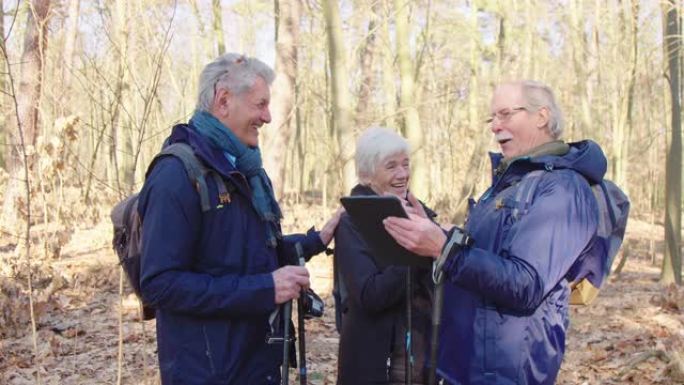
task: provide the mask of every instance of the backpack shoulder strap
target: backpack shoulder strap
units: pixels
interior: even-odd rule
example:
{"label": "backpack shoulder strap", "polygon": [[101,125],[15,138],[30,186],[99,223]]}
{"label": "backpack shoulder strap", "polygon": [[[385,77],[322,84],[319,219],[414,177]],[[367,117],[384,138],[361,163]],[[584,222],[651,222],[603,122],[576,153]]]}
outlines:
{"label": "backpack shoulder strap", "polygon": [[531,205],[534,194],[542,176],[549,171],[545,170],[535,170],[525,174],[518,184],[517,190],[515,194],[515,206],[512,212],[513,217],[517,220],[522,215],[526,214]]}
{"label": "backpack shoulder strap", "polygon": [[147,174],[149,174],[157,161],[166,156],[173,156],[181,160],[188,176],[188,177],[195,187],[199,194],[202,211],[205,212],[210,210],[209,194],[205,176],[207,169],[199,159],[195,155],[190,145],[178,142],[167,146],[159,153],[155,156],[148,169]]}

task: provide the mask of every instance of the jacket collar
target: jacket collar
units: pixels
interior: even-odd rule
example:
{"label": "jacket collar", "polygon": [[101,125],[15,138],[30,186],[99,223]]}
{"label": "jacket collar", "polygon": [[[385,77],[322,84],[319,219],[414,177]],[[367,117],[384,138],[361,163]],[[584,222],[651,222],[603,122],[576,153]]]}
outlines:
{"label": "jacket collar", "polygon": [[196,129],[190,124],[178,124],[173,127],[172,132],[166,142],[168,144],[182,142],[191,146],[196,156],[206,164],[210,168],[216,171],[225,178],[231,180],[241,193],[248,197],[252,196],[246,179],[228,160],[220,149],[211,145],[209,141],[196,131]]}

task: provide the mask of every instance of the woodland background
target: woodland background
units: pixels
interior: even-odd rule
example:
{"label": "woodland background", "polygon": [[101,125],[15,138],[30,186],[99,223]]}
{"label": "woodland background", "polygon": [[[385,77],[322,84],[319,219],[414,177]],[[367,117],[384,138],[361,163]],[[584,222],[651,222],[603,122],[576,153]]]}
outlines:
{"label": "woodland background", "polygon": [[[262,129],[261,144],[267,168],[286,211],[285,228],[296,232],[322,223],[354,182],[352,158],[356,136],[369,125],[383,125],[399,130],[412,144],[412,191],[437,210],[443,223],[463,223],[466,198],[480,195],[489,180],[487,150],[496,150],[485,122],[492,88],[502,80],[539,79],[555,88],[567,122],[564,138],[570,142],[588,138],[600,143],[610,160],[609,177],[630,194],[632,209],[626,240],[611,279],[594,306],[574,308],[566,361],[558,383],[684,383],[684,293],[681,286],[681,162],[682,39],[682,2],[677,0],[379,0],[169,1],[0,0],[0,189],[4,190],[0,220],[0,383],[157,383],[153,322],[139,322],[135,300],[123,280],[110,245],[109,210],[117,200],[141,188],[146,167],[175,123],[186,121],[194,111],[197,78],[203,66],[219,54],[233,51],[255,56],[274,66],[277,74],[272,93],[273,123]],[[330,306],[324,319],[309,322],[312,383],[334,383],[337,339]],[[320,256],[310,264],[315,286],[330,302],[330,257]]]}

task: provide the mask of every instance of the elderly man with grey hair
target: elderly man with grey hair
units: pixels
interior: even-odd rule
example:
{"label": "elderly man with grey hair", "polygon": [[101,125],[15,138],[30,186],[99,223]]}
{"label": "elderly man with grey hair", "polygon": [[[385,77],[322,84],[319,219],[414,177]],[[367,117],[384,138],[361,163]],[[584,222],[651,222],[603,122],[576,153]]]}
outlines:
{"label": "elderly man with grey hair", "polygon": [[[383,268],[377,264],[378,254],[386,251],[371,248],[346,213],[341,219],[335,235],[335,261],[338,277],[336,299],[342,310],[338,362],[338,385],[391,384],[404,384],[407,376],[405,342],[411,341],[414,355],[411,363],[414,368],[411,383],[422,384],[426,379],[424,367],[427,347],[426,338],[429,329],[432,286],[429,269],[411,268],[411,288],[412,325],[409,334],[406,314],[408,269],[404,266],[390,266]],[[358,138],[355,160],[359,184],[352,189],[351,196],[384,195],[394,195],[432,218],[436,215],[417,201],[408,191],[410,175],[409,146],[404,138],[390,129],[375,127],[367,130]]]}
{"label": "elderly man with grey hair", "polygon": [[562,129],[562,118],[551,88],[536,81],[520,81],[501,84],[495,89],[490,108],[489,127],[501,150],[500,154],[492,154],[493,176],[492,184],[477,201],[471,201],[465,228],[473,242],[464,242],[463,231],[455,227],[446,233],[429,220],[418,215],[410,215],[410,219],[390,218],[385,220],[385,228],[402,245],[418,254],[437,259],[437,278],[444,277],[444,312],[440,322],[437,373],[447,384],[554,384],[565,352],[565,337],[569,321],[568,307],[572,284],[579,278],[597,273],[600,267],[583,253],[597,246],[598,206],[590,185],[602,182],[607,166],[606,158],[598,145],[590,140],[567,144],[559,140]]}
{"label": "elderly man with grey hair", "polygon": [[209,63],[201,73],[196,111],[188,123],[175,126],[166,142],[169,146],[181,143],[193,153],[207,171],[203,181],[189,179],[183,160],[176,156],[158,157],[153,164],[140,194],[138,210],[142,223],[141,289],[144,302],[156,309],[158,353],[162,384],[279,384],[283,347],[266,343],[270,315],[278,305],[299,297],[301,290],[309,286],[309,274],[305,267],[293,266],[297,262],[296,243],[300,244],[306,259],[324,250],[330,241],[339,218],[338,213],[318,232],[312,228],[307,234],[282,235],[280,224],[282,216],[268,177],[263,168],[258,142],[260,128],[271,121],[269,106],[273,71],[260,60],[236,54],[226,54]]}

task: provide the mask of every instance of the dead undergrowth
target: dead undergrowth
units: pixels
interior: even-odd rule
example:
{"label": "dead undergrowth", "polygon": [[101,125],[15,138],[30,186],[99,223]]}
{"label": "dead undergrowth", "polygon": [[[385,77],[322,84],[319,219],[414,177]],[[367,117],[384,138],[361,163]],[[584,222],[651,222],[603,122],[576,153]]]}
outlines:
{"label": "dead undergrowth", "polygon": [[[34,262],[35,296],[38,332],[38,355],[33,353],[25,281],[0,275],[0,384],[111,384],[119,381],[123,384],[155,384],[159,382],[156,366],[154,321],[139,322],[136,300],[125,287],[123,296],[119,294],[121,277],[115,256],[110,248],[111,231],[107,218],[102,218],[97,226],[75,230],[56,256],[45,253]],[[621,275],[612,277],[595,303],[585,307],[573,307],[565,361],[558,380],[558,384],[684,384],[684,289],[658,285],[659,265],[652,265],[648,252],[650,239],[655,236],[662,248],[662,229],[633,220],[629,225],[627,247],[629,258]],[[336,368],[337,340],[331,296],[331,257],[320,255],[309,263],[315,290],[325,298],[328,306],[324,318],[307,322],[308,365],[311,384],[334,384]],[[326,214],[319,206],[309,207],[299,205],[286,208],[286,231],[303,231],[312,225],[322,226]],[[0,258],[13,258],[16,249],[6,244],[0,246]]]}

